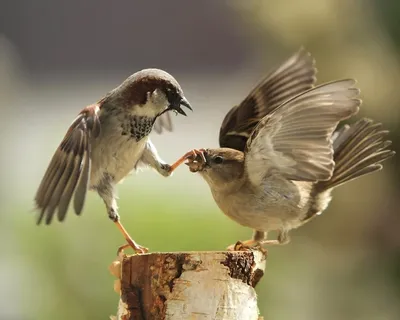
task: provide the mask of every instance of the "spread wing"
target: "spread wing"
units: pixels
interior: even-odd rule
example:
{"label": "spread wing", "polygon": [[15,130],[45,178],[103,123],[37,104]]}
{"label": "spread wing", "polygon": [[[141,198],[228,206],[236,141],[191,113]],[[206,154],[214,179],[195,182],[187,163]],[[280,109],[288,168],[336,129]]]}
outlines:
{"label": "spread wing", "polygon": [[332,135],[339,122],[357,113],[361,102],[358,98],[359,90],[354,87],[355,80],[340,80],[316,87],[291,99],[282,105],[272,114],[264,117],[253,132],[247,143],[245,153],[245,165],[248,176],[252,183],[259,185],[264,177],[276,173],[290,180],[309,181],[327,180],[331,177],[334,166],[333,156]]}
{"label": "spread wing", "polygon": [[160,134],[164,131],[162,130],[164,129],[168,131],[172,131],[173,128],[171,119],[170,112],[164,112],[162,115],[158,116],[154,123],[154,127],[153,127],[156,133]]}
{"label": "spread wing", "polygon": [[252,132],[262,118],[275,110],[280,105],[287,100],[313,87],[316,80],[316,70],[314,60],[309,53],[302,49],[287,60],[278,68],[266,77],[255,87],[241,104],[232,108],[225,117],[221,126],[219,140],[220,146],[231,148],[244,152],[246,142]]}
{"label": "spread wing", "polygon": [[47,169],[35,196],[35,201],[37,208],[40,212],[37,223],[40,224],[44,217],[46,224],[50,224],[57,208],[59,221],[63,221],[66,215],[72,197],[74,197],[74,211],[79,215],[82,211],[90,177],[91,160],[90,139],[97,137],[100,133],[100,122],[98,117],[99,105],[95,104],[87,107],[81,112],[73,122],[67,132],[63,140],[57,149]]}

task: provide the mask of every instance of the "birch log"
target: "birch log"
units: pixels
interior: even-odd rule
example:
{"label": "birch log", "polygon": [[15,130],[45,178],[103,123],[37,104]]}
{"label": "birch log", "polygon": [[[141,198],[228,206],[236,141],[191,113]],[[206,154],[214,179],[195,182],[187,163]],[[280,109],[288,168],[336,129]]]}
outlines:
{"label": "birch log", "polygon": [[148,320],[152,319],[161,320],[183,320],[187,319],[196,320],[257,320],[262,319],[259,315],[257,303],[257,296],[254,288],[264,274],[266,258],[264,252],[253,251],[201,252],[153,253],[144,255],[122,256],[111,265],[110,270],[117,278],[114,288],[120,295],[117,317],[113,315],[112,319],[123,320]]}

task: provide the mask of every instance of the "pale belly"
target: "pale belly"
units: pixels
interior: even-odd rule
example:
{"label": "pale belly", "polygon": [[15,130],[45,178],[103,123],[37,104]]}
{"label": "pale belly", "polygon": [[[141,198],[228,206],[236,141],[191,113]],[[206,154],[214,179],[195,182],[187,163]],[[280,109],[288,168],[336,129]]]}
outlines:
{"label": "pale belly", "polygon": [[286,192],[283,193],[278,190],[265,190],[257,192],[240,192],[228,194],[213,192],[214,199],[221,210],[229,217],[241,225],[260,231],[267,231],[280,230],[284,229],[288,230],[299,227],[302,223],[302,219],[308,211],[308,196],[298,191],[295,185],[291,192],[287,192],[289,188],[285,188]]}
{"label": "pale belly", "polygon": [[127,136],[120,136],[111,140],[113,141],[101,141],[100,139],[93,144],[92,155],[92,164],[90,184],[92,187],[98,185],[105,176],[111,177],[114,184],[121,182],[128,174],[134,170],[144,151],[148,138],[144,138],[137,142],[133,139]]}

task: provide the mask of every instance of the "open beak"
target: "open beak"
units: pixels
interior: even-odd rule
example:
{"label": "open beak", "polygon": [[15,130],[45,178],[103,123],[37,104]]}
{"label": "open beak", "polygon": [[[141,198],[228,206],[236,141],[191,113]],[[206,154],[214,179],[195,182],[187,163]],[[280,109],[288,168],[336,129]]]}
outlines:
{"label": "open beak", "polygon": [[173,110],[174,110],[180,114],[186,116],[186,113],[182,110],[181,106],[185,106],[186,107],[192,111],[193,110],[188,101],[185,97],[182,97],[179,103],[179,104],[170,105],[168,109]]}

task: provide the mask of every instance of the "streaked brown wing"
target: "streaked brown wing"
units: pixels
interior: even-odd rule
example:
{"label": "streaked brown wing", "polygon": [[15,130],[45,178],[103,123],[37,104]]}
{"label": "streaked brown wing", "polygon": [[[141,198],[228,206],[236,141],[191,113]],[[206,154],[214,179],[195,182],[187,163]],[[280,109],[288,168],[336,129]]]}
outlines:
{"label": "streaked brown wing", "polygon": [[167,131],[172,131],[173,127],[172,123],[171,118],[170,112],[164,112],[163,114],[156,118],[154,125],[154,129],[156,133],[161,134],[163,131],[164,128]]}
{"label": "streaked brown wing", "polygon": [[279,67],[262,80],[250,93],[241,104],[232,108],[225,117],[220,129],[219,142],[221,147],[226,147],[235,149],[240,151],[244,151],[246,142],[250,135],[261,119],[275,110],[276,108],[287,100],[313,87],[316,81],[316,73],[315,62],[311,55],[302,48],[297,53],[292,56]]}
{"label": "streaked brown wing", "polygon": [[40,224],[44,217],[46,224],[50,224],[53,218],[55,212],[58,208],[58,220],[63,221],[66,215],[71,199],[74,195],[74,211],[79,215],[82,211],[86,194],[88,188],[91,163],[90,139],[97,137],[100,133],[100,122],[98,117],[99,105],[87,106],[78,116],[71,125],[68,131],[60,145],[57,149],[52,159],[37,191],[35,198],[36,207],[40,212],[37,223]]}
{"label": "streaked brown wing", "polygon": [[289,100],[282,105],[272,114],[268,115],[262,119],[247,142],[245,153],[245,165],[250,181],[256,185],[260,184],[264,177],[273,174],[277,174],[290,180],[305,181],[315,181],[326,180],[330,178],[334,169],[332,135],[339,122],[357,113],[361,102],[358,98],[359,90],[354,88],[355,80],[341,80],[318,86]]}
{"label": "streaked brown wing", "polygon": [[386,139],[389,131],[382,129],[382,123],[374,123],[374,121],[366,118],[364,118],[352,124],[343,126],[340,130],[336,131],[333,141],[335,168],[332,178],[328,181],[321,181],[315,186],[320,190],[336,187],[343,183],[350,181],[356,178],[382,169],[382,162],[393,156],[395,152],[387,148],[391,145],[391,141]]}

